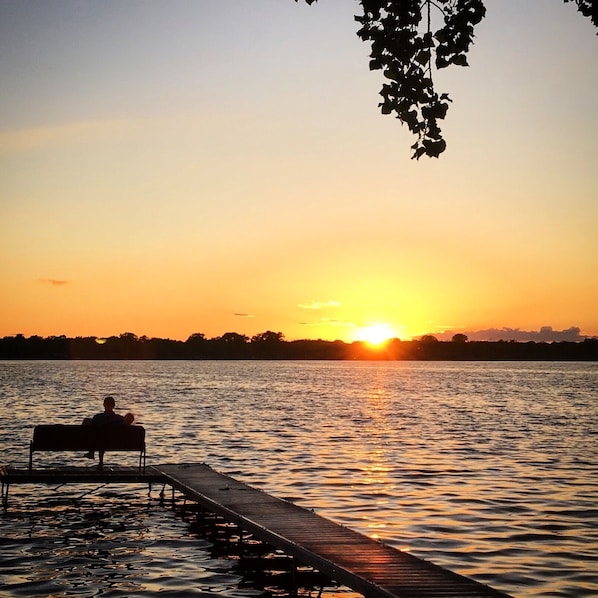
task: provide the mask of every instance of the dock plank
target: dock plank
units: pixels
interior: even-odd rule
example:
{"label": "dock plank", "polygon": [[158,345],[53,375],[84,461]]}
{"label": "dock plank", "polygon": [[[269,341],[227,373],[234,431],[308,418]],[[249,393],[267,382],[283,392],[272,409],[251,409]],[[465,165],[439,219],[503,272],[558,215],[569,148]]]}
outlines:
{"label": "dock plank", "polygon": [[304,563],[313,567],[338,582],[346,585],[370,598],[442,598],[457,597],[468,598],[504,598],[508,595],[485,585],[440,567],[432,563],[373,540],[355,531],[324,518],[311,511],[275,497],[218,472],[203,464],[166,464],[148,468],[162,475],[165,481],[188,497]]}
{"label": "dock plank", "polygon": [[0,480],[5,484],[52,484],[85,483],[159,483],[164,481],[162,476],[154,471],[139,471],[138,467],[124,466],[105,466],[101,471],[94,467],[82,467],[74,466],[68,467],[35,469],[31,471],[24,469],[2,466],[0,470]]}

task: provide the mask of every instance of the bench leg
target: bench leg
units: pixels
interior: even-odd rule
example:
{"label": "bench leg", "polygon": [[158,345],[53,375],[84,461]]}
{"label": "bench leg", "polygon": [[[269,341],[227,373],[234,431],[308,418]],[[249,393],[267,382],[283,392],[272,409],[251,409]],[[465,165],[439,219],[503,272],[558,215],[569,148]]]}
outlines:
{"label": "bench leg", "polygon": [[103,469],[103,465],[104,451],[100,450],[99,452],[98,450],[99,461],[98,470],[102,470]]}

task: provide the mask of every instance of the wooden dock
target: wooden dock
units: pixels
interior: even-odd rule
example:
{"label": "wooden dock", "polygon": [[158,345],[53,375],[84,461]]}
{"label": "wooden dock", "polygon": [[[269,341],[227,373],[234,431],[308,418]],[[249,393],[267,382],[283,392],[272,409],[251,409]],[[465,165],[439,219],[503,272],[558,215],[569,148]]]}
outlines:
{"label": "wooden dock", "polygon": [[407,553],[373,540],[364,535],[326,519],[309,510],[277,498],[214,470],[204,464],[167,464],[147,467],[145,472],[133,467],[113,466],[100,470],[90,467],[63,467],[59,469],[39,469],[31,471],[0,466],[3,508],[7,508],[10,484],[129,483],[168,484],[201,507],[220,516],[262,541],[296,559],[299,563],[312,567],[329,578],[362,594],[367,598],[510,598],[506,594]]}
{"label": "wooden dock", "polygon": [[141,483],[150,485],[154,483],[165,483],[162,475],[155,471],[140,471],[138,467],[118,466],[104,466],[102,470],[92,467],[67,467],[29,470],[4,466],[0,466],[1,496],[2,508],[6,509],[8,505],[9,486],[19,484],[31,484],[62,485],[76,483],[104,484],[113,483]]}
{"label": "wooden dock", "polygon": [[385,545],[315,514],[311,511],[275,497],[215,471],[203,464],[172,464],[149,467],[161,474],[166,482],[194,501],[303,563],[313,567],[330,578],[351,588],[369,598],[474,598],[505,598],[507,595],[475,581],[442,568],[422,559]]}

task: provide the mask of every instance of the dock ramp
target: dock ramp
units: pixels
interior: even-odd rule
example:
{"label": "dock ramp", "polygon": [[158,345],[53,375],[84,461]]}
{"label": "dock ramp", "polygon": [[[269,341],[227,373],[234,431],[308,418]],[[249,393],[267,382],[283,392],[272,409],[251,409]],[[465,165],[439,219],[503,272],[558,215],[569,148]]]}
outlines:
{"label": "dock ramp", "polygon": [[149,468],[160,474],[165,482],[205,508],[221,516],[262,540],[335,580],[370,598],[506,598],[506,594],[417,557],[371,539],[364,535],[326,519],[309,510],[277,498],[216,471],[203,464],[167,464]]}

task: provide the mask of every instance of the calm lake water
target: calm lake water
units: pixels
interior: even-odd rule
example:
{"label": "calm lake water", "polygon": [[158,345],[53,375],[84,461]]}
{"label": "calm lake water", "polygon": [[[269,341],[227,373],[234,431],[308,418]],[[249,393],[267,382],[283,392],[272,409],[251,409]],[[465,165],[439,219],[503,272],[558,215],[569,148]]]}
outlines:
{"label": "calm lake water", "polygon": [[[99,410],[105,394],[115,395],[118,410],[134,412],[147,431],[148,463],[204,462],[219,471],[310,508],[331,519],[513,595],[580,597],[598,595],[598,363],[296,362],[151,362],[0,362],[0,447],[2,463],[26,468],[33,425],[40,423],[76,423]],[[214,558],[206,541],[194,535],[189,525],[148,495],[146,487],[107,487],[88,493],[81,486],[54,487],[11,487],[9,511],[0,516],[0,594],[10,596],[68,596],[189,595],[254,596],[230,560]],[[38,453],[34,458],[37,466],[65,463],[90,466],[80,454]],[[135,463],[132,454],[107,454],[107,463]]]}

